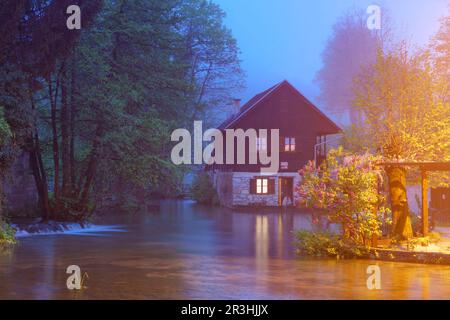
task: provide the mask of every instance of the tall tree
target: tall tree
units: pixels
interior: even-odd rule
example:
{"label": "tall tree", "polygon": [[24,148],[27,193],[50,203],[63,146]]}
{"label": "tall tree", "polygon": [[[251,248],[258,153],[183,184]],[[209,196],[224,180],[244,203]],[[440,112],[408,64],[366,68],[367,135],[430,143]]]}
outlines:
{"label": "tall tree", "polygon": [[[434,81],[430,56],[427,52],[410,53],[405,43],[402,43],[390,52],[378,51],[376,63],[365,68],[357,78],[355,82],[355,95],[354,106],[363,111],[366,122],[365,129],[371,137],[375,147],[383,156],[386,160],[395,162],[412,161],[440,161],[450,159],[450,124],[450,106],[435,94],[443,89]],[[393,231],[396,236],[403,238],[408,238],[412,236],[412,230],[406,191],[406,170],[400,166],[392,165],[387,170],[389,181],[393,215]]]}
{"label": "tall tree", "polygon": [[[437,33],[433,38],[430,45],[431,57],[433,65],[433,71],[436,79],[439,83],[438,85],[442,90],[438,93],[441,99],[445,102],[449,102],[449,94],[450,72],[450,15],[448,12],[447,15],[442,18],[440,27]],[[449,8],[450,11],[450,5]]]}
{"label": "tall tree", "polygon": [[353,80],[359,73],[362,67],[366,65],[375,63],[376,60],[377,48],[386,46],[389,41],[390,35],[390,29],[388,20],[386,16],[386,10],[383,10],[382,30],[369,30],[367,27],[367,15],[364,11],[354,10],[343,15],[334,25],[332,34],[328,41],[322,54],[322,59],[323,65],[316,75],[316,80],[319,84],[320,90],[319,100],[329,112],[331,114],[345,121],[347,116],[351,123],[355,125],[360,125],[362,121],[360,110],[353,107],[352,102],[353,97],[352,86]]}
{"label": "tall tree", "polygon": [[10,91],[0,91],[0,102],[10,100],[5,106],[11,122],[15,128],[23,128],[23,136],[31,156],[31,161],[44,219],[84,219],[95,206],[96,200],[106,195],[110,198],[128,197],[131,190],[140,189],[168,192],[179,186],[180,170],[171,163],[168,145],[171,130],[188,123],[195,118],[206,118],[205,110],[212,110],[217,104],[231,100],[232,93],[241,76],[236,43],[229,31],[223,25],[223,12],[215,5],[205,0],[105,0],[100,12],[100,1],[70,1],[81,6],[83,24],[81,31],[70,31],[65,28],[65,9],[67,1],[36,1],[22,2],[16,17],[20,17],[17,35],[0,44],[1,49],[14,46],[13,54],[7,50],[1,51],[10,71],[1,84]]}
{"label": "tall tree", "polygon": [[20,1],[6,1],[0,9],[0,31],[5,35],[0,41],[0,62],[2,66],[0,70],[0,103],[5,106],[7,120],[14,132],[14,136],[18,146],[25,147],[30,151],[31,162],[40,197],[40,201],[44,219],[48,219],[50,214],[45,171],[43,165],[36,118],[36,107],[34,93],[42,88],[45,78],[51,87],[51,74],[55,69],[57,61],[70,54],[71,49],[79,35],[79,31],[69,30],[66,25],[67,14],[65,9],[70,5],[78,5],[82,8],[83,16],[83,22],[87,25],[100,7],[101,0],[90,1],[80,0],[74,1],[64,0],[60,1],[42,0]]}
{"label": "tall tree", "polygon": [[189,86],[187,93],[187,103],[185,111],[190,115],[187,119],[191,122],[196,119],[204,119],[210,122],[221,120],[224,114],[221,106],[229,107],[236,95],[243,88],[243,72],[240,67],[239,52],[238,46],[229,29],[224,26],[223,21],[225,14],[218,5],[206,0],[186,0],[178,8],[179,14],[181,18],[177,28],[182,38],[182,53],[180,58],[186,67],[184,76]]}

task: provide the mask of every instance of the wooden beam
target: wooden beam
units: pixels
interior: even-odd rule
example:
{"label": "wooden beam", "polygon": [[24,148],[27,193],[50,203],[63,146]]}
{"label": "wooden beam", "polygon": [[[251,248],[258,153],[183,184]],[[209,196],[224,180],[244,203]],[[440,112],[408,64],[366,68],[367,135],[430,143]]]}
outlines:
{"label": "wooden beam", "polygon": [[377,164],[384,166],[393,166],[410,167],[414,167],[422,170],[431,171],[450,171],[450,162],[382,162]]}
{"label": "wooden beam", "polygon": [[423,236],[427,236],[429,230],[428,221],[428,183],[427,174],[426,170],[422,170],[422,230]]}

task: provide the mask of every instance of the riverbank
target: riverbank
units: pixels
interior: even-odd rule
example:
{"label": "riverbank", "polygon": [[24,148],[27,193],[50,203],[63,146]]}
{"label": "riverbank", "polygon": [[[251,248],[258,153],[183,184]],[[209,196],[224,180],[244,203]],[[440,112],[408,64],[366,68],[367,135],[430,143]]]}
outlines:
{"label": "riverbank", "polygon": [[407,251],[392,249],[375,248],[370,250],[370,259],[385,261],[414,263],[427,264],[446,265],[450,265],[450,253],[434,252],[429,252]]}
{"label": "riverbank", "polygon": [[439,238],[432,241],[414,241],[399,243],[394,246],[389,244],[380,244],[378,247],[371,249],[371,258],[378,260],[389,261],[407,262],[429,264],[450,265],[450,228],[446,227],[436,228],[434,233],[439,235]]}
{"label": "riverbank", "polygon": [[434,230],[429,236],[420,238],[413,238],[406,241],[394,241],[389,238],[373,239],[369,246],[359,246],[347,241],[343,241],[339,235],[334,233],[318,231],[300,230],[294,232],[296,251],[299,256],[310,257],[324,257],[340,259],[355,259],[378,260],[394,262],[403,262],[423,264],[450,265],[450,228],[443,228],[441,227]]}

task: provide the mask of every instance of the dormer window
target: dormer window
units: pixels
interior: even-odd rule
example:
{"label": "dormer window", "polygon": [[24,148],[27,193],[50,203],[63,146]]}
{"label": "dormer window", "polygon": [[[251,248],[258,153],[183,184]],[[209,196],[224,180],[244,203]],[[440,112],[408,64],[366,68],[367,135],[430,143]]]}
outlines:
{"label": "dormer window", "polygon": [[287,152],[295,152],[296,150],[296,144],[295,137],[285,137],[284,142],[284,151]]}

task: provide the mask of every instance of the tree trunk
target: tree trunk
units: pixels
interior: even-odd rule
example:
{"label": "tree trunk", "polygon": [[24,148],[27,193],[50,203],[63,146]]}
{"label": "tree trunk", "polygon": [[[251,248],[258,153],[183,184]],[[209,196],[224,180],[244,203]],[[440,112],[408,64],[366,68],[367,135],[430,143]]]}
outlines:
{"label": "tree trunk", "polygon": [[76,107],[75,98],[76,78],[76,74],[75,70],[74,63],[72,63],[71,74],[71,84],[70,88],[71,92],[70,99],[70,147],[69,145],[70,151],[70,173],[71,187],[72,193],[75,193],[76,185],[75,159],[75,127]]}
{"label": "tree trunk", "polygon": [[[52,139],[52,148],[54,168],[54,202],[53,215],[54,217],[59,213],[60,209],[60,201],[59,178],[59,148],[58,141],[57,118],[57,112],[56,107],[57,103],[58,81],[57,82],[54,95],[53,92],[52,81],[50,76],[48,80],[48,85],[49,95],[51,107],[51,117]],[[57,74],[57,79],[59,76]]]}
{"label": "tree trunk", "polygon": [[393,221],[392,230],[392,236],[402,239],[408,239],[413,237],[413,232],[407,199],[406,186],[406,169],[399,167],[390,167],[386,169],[389,180],[389,191],[391,202],[392,217]]}
{"label": "tree trunk", "polygon": [[65,66],[61,76],[61,105],[60,116],[61,138],[61,152],[62,174],[62,182],[61,193],[64,198],[70,196],[71,181],[70,158],[70,147],[69,126],[68,93],[66,73]]}
{"label": "tree trunk", "polygon": [[97,163],[98,159],[98,148],[99,148],[101,132],[102,132],[101,124],[99,124],[96,130],[92,148],[91,153],[89,157],[88,165],[86,170],[84,183],[82,187],[79,204],[81,210],[86,212],[88,205],[89,195],[92,185],[96,171]]}
{"label": "tree trunk", "polygon": [[46,222],[50,217],[50,207],[48,193],[48,186],[46,174],[43,167],[43,163],[40,151],[40,146],[37,134],[36,133],[33,139],[33,147],[30,153],[30,162],[34,177],[39,198],[39,204],[41,209],[42,215],[42,220]]}
{"label": "tree trunk", "polygon": [[[48,194],[48,185],[47,178],[42,159],[40,146],[39,137],[37,126],[37,121],[34,117],[33,129],[34,131],[30,137],[31,144],[30,157],[30,165],[34,176],[39,199],[39,205],[41,209],[42,219],[45,222],[49,220],[50,216],[50,206]],[[36,118],[35,110],[35,105],[30,83],[30,101],[32,113]]]}

